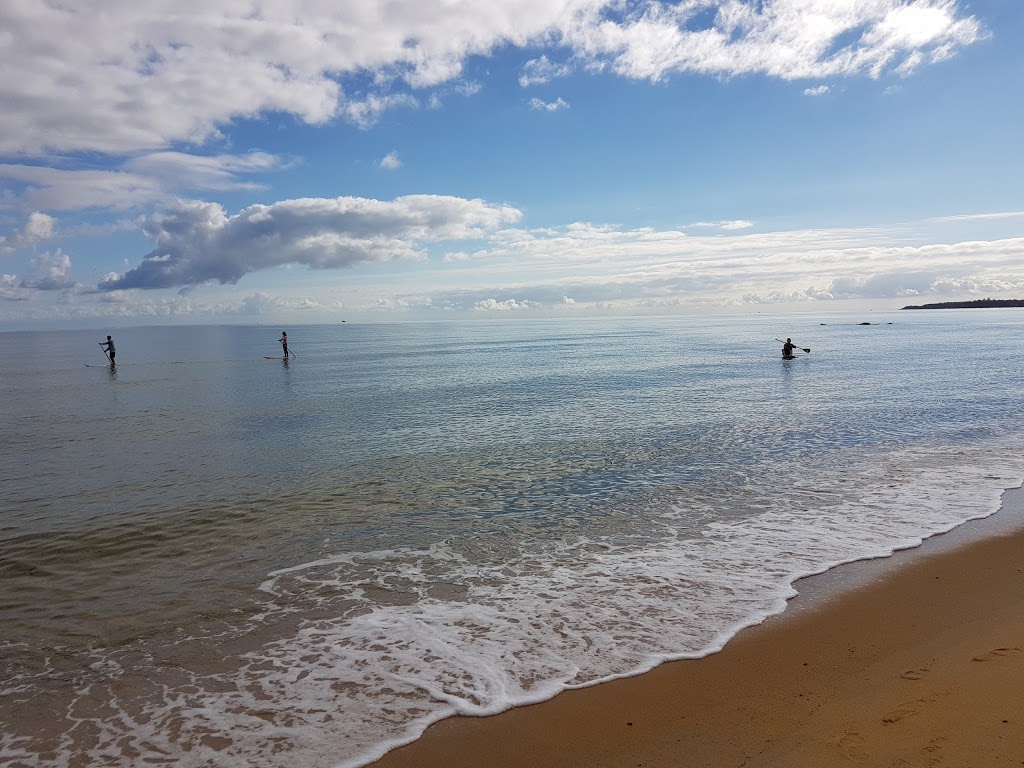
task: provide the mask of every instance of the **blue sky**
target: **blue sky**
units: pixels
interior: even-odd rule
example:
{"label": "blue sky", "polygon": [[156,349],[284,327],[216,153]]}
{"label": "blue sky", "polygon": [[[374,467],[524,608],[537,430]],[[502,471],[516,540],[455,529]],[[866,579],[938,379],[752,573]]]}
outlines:
{"label": "blue sky", "polygon": [[677,3],[588,0],[309,0],[294,2],[96,0],[66,5],[24,0],[5,6],[0,58],[0,327],[231,322],[318,322],[774,311],[825,312],[977,297],[1024,297],[1024,154],[1021,150],[1024,8],[1017,0],[686,0]]}

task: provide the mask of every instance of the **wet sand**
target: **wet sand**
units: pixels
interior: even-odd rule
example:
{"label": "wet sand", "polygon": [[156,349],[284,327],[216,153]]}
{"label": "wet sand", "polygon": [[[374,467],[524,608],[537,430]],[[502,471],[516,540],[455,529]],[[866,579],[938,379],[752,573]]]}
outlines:
{"label": "wet sand", "polygon": [[722,652],[703,659],[668,663],[644,675],[562,694],[547,702],[487,718],[452,718],[432,726],[419,741],[384,756],[373,768],[671,767],[820,768],[827,766],[954,766],[968,768],[1024,765],[1024,493],[1017,489],[1004,495],[1003,509],[993,517],[971,523],[889,558],[848,565],[797,583],[799,593],[784,613],[737,635]]}

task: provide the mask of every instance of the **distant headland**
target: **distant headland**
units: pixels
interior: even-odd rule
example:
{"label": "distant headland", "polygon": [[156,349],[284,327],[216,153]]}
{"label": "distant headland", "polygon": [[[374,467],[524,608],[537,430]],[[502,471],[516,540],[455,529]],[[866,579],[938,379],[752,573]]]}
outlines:
{"label": "distant headland", "polygon": [[1017,299],[999,300],[987,298],[978,300],[935,303],[919,305],[910,305],[902,307],[903,310],[924,309],[949,309],[972,308],[993,308],[1024,307],[1024,299]]}

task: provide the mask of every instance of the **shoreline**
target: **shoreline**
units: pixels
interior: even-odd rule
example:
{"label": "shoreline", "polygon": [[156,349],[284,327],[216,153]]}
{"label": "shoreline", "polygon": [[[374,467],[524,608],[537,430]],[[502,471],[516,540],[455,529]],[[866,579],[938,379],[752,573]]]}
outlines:
{"label": "shoreline", "polygon": [[371,765],[377,768],[564,766],[715,766],[828,766],[852,761],[865,765],[1024,765],[1024,702],[1017,701],[1016,690],[1024,684],[1024,488],[1004,491],[999,510],[887,557],[848,563],[795,582],[796,593],[783,612],[736,634],[719,653],[697,659],[667,662],[641,675],[561,693],[548,701],[484,718],[456,716],[434,724],[414,743],[395,749]]}

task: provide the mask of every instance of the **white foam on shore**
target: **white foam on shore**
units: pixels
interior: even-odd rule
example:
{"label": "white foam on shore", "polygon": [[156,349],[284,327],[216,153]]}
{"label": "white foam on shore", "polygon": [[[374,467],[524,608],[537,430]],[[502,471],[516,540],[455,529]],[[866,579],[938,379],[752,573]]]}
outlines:
{"label": "white foam on shore", "polygon": [[[144,665],[100,655],[67,717],[95,734],[87,742],[69,737],[45,759],[12,741],[0,744],[0,760],[31,766],[70,766],[73,754],[102,765],[131,766],[133,754],[173,756],[175,766],[357,768],[418,737],[431,723],[456,714],[483,716],[548,699],[561,691],[643,673],[667,660],[702,657],[720,650],[737,632],[783,610],[799,578],[853,561],[884,556],[998,510],[1002,491],[1024,479],[1023,453],[998,446],[959,451],[916,449],[875,457],[841,478],[822,467],[801,489],[733,489],[751,505],[746,515],[693,527],[694,507],[686,498],[637,518],[635,531],[627,524],[614,536],[549,541],[535,548],[501,550],[501,542],[440,541],[426,549],[345,553],[277,570],[265,581],[266,609],[249,624],[254,634],[276,626],[297,628],[245,655],[242,666],[230,672],[175,671],[179,676],[142,700],[121,698],[131,676],[146,672]],[[167,673],[153,660],[154,681]],[[483,555],[474,546],[490,546]]]}

